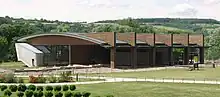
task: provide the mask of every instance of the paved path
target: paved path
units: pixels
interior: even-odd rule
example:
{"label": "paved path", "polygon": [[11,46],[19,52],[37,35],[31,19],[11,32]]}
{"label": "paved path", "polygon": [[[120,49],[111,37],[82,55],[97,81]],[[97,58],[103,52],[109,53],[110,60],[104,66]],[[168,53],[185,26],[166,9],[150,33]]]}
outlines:
{"label": "paved path", "polygon": [[[168,79],[147,79],[131,78],[120,78],[104,77],[91,77],[79,76],[79,78],[85,78],[100,79],[105,79],[105,81],[97,81],[83,82],[79,82],[63,83],[33,83],[34,85],[38,86],[55,85],[63,85],[78,84],[94,84],[101,83],[116,82],[154,82],[169,83],[191,83],[196,84],[194,83],[199,84],[220,84],[220,81],[205,81],[189,80],[184,80]],[[17,84],[13,84],[15,83],[10,84],[6,83],[0,83],[0,85],[19,85]],[[31,83],[29,83],[25,85],[30,85]],[[17,76],[20,77],[26,77],[24,76]]]}

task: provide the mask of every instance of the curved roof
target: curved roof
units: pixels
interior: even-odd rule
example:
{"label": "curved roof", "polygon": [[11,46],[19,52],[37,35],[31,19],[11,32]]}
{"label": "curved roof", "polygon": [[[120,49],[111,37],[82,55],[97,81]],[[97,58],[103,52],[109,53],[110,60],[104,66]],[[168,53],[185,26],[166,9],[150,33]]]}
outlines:
{"label": "curved roof", "polygon": [[104,41],[100,40],[85,36],[81,34],[73,33],[45,33],[47,34],[43,33],[45,34],[39,34],[27,36],[17,40],[19,42],[24,42],[28,40],[28,39],[44,36],[49,36],[53,35],[54,37],[54,35],[61,36],[71,37],[80,39],[91,42],[98,44],[108,44]]}

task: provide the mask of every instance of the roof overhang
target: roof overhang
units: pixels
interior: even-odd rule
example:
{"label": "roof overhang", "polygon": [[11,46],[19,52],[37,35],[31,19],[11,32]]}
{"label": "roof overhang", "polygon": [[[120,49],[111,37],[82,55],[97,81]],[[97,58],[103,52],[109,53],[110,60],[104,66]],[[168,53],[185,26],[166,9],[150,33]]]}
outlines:
{"label": "roof overhang", "polygon": [[49,33],[37,34],[24,37],[17,40],[17,42],[27,42],[27,40],[38,37],[45,36],[63,36],[76,38],[91,42],[96,43],[94,44],[105,45],[109,44],[104,41],[89,37],[85,36],[81,34],[73,33],[69,33],[65,32],[63,33]]}

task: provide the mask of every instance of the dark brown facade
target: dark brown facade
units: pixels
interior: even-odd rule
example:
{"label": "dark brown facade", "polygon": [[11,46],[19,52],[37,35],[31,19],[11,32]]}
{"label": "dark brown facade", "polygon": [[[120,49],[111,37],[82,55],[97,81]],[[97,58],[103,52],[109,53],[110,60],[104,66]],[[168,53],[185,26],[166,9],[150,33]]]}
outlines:
{"label": "dark brown facade", "polygon": [[[35,36],[25,37],[19,41],[25,41],[33,45],[40,45],[47,46],[50,51],[54,50],[53,54],[47,56],[49,60],[50,56],[59,56],[52,59],[54,60],[53,64],[59,61],[65,60],[66,64],[83,64],[87,65],[92,64],[104,64],[112,68],[128,67],[129,68],[145,67],[160,66],[171,65],[175,65],[175,59],[173,53],[174,49],[178,49],[179,48],[183,49],[182,57],[182,64],[189,64],[190,58],[192,51],[198,50],[197,55],[199,55],[200,63],[204,63],[204,36],[201,34],[153,34],[155,33],[149,34],[138,34],[134,32],[126,33],[104,32],[99,33],[77,34],[44,34]],[[48,47],[53,45],[54,47]],[[60,46],[60,48],[55,47]]]}

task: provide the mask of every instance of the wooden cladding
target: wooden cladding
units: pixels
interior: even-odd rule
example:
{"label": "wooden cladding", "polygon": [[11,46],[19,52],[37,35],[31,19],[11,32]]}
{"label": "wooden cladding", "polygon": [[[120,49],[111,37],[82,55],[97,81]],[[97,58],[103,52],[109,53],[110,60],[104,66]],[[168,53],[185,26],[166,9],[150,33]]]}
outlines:
{"label": "wooden cladding", "polygon": [[88,33],[84,34],[85,36],[97,39],[101,40],[106,42],[112,46],[115,46],[115,37],[116,35],[115,34],[117,33],[113,32],[101,32],[97,33]]}
{"label": "wooden cladding", "polygon": [[71,36],[71,34],[65,35],[52,35],[54,34],[48,35],[40,35],[35,37],[29,38],[28,37],[28,41],[32,44],[41,45],[48,45],[46,44],[55,45],[96,45],[100,43],[98,42],[93,42],[94,40],[96,41],[100,40],[105,42],[112,46],[112,47],[116,46],[116,40],[122,41],[131,45],[132,46],[136,46],[136,44],[147,44],[151,46],[155,46],[155,44],[164,44],[168,46],[172,46],[176,44],[184,46],[194,45],[199,46],[204,46],[204,35],[200,34],[195,34],[191,35],[187,34],[163,34],[145,33],[137,34],[133,32],[128,33],[124,33],[106,32],[99,32],[97,33],[89,33],[81,34],[79,35],[86,36],[87,36],[88,39],[86,39],[79,37],[76,35]]}
{"label": "wooden cladding", "polygon": [[136,44],[136,33],[132,32],[130,33],[117,33],[116,35],[116,39],[122,41],[124,41],[133,46],[137,45]]}
{"label": "wooden cladding", "polygon": [[141,34],[137,34],[137,40],[144,42],[145,42],[150,45],[153,46],[154,46],[154,34],[147,34],[143,33]]}
{"label": "wooden cladding", "polygon": [[200,34],[193,35],[185,34],[155,34],[155,37],[154,34],[143,33],[141,34],[137,34],[137,40],[138,40],[148,43],[149,45],[154,46],[154,41],[156,45],[157,44],[166,44],[168,46],[172,46],[174,44],[179,44],[185,46],[189,46],[187,45],[192,44],[200,46],[204,46],[204,35]]}
{"label": "wooden cladding", "polygon": [[196,44],[200,46],[204,46],[204,35],[190,35],[189,38],[189,43],[192,44]]}
{"label": "wooden cladding", "polygon": [[172,35],[170,34],[155,34],[155,41],[156,45],[158,43],[166,44],[168,46],[172,46]]}
{"label": "wooden cladding", "polygon": [[186,46],[188,46],[189,42],[188,40],[189,40],[188,34],[173,34],[173,44],[180,44]]}

